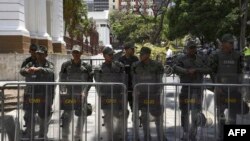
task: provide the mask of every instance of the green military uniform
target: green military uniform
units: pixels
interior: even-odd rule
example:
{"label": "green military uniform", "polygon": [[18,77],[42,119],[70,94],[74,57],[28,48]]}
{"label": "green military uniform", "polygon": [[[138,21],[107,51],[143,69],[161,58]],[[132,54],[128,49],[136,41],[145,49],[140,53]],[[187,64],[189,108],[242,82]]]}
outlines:
{"label": "green military uniform", "polygon": [[125,71],[127,75],[128,79],[127,87],[128,91],[128,99],[129,105],[132,111],[133,105],[133,99],[132,92],[133,94],[132,78],[131,73],[130,69],[131,71],[131,66],[133,63],[138,61],[139,60],[138,57],[134,56],[135,55],[128,57],[125,56],[127,55],[123,55],[123,56],[119,58],[119,62],[123,63],[125,66]]}
{"label": "green military uniform", "polygon": [[22,63],[21,68],[25,67],[29,62],[33,62],[33,63],[37,60],[32,58],[33,57],[29,57],[25,59]]}
{"label": "green military uniform", "polygon": [[[230,84],[238,84],[242,83],[243,63],[242,56],[239,52],[232,49],[230,52],[223,51],[223,47],[222,49],[217,51],[213,54],[211,56],[209,61],[209,65],[211,69],[212,74],[211,75],[212,79],[215,83]],[[242,109],[241,108],[242,99],[241,94],[239,87],[216,87],[215,90],[215,97],[216,101],[217,115],[219,130],[219,136],[222,141],[223,139],[223,127],[225,123],[225,117],[224,112],[227,107],[228,111],[228,124],[236,124],[236,115],[241,113]],[[225,34],[222,38],[222,42],[225,43],[233,45],[234,41],[233,35],[229,34]],[[245,110],[244,106],[243,107]]]}
{"label": "green military uniform", "polygon": [[[25,112],[24,119],[26,126],[26,131],[28,138],[32,132],[34,135],[34,131],[31,131],[31,129],[34,129],[34,123],[32,125],[32,121],[35,122],[34,117],[37,112],[41,120],[40,121],[40,130],[39,135],[40,137],[44,137],[48,130],[48,123],[45,123],[51,115],[51,113],[54,95],[54,86],[50,85],[27,85],[25,89],[24,96],[23,107]],[[39,61],[33,61],[29,62],[26,66],[22,67],[20,71],[20,74],[25,77],[27,82],[54,82],[54,67],[53,63],[46,60],[43,65],[37,62]],[[28,69],[32,67],[36,67],[40,69],[38,72],[30,73],[26,72],[26,69]],[[40,53],[40,52],[45,53],[46,49],[42,47],[36,51]],[[39,99],[39,103],[31,103],[32,99]]]}
{"label": "green military uniform", "polygon": [[[101,109],[103,110],[104,116],[104,125],[106,129],[107,133],[107,140],[117,140],[117,141],[122,139],[122,132],[127,132],[122,130],[123,129],[124,117],[123,111],[125,107],[123,107],[123,95],[125,91],[124,88],[119,85],[111,85],[113,86],[108,85],[100,85],[102,86],[97,86],[96,89],[98,93],[98,95],[101,100]],[[122,83],[126,84],[126,76],[124,66],[123,64],[117,61],[112,61],[108,63],[106,62],[103,63],[94,70],[94,77],[96,82],[102,82],[105,84],[105,82],[111,82]],[[113,54],[113,50],[110,48],[106,47],[103,52],[103,54]]]}
{"label": "green military uniform", "polygon": [[[202,112],[203,92],[203,88],[199,86],[182,86],[180,95],[179,96],[179,104],[181,112],[181,124],[183,128],[184,131],[184,136],[186,136],[185,134],[189,134],[188,138],[192,140],[196,140],[197,129],[198,123],[197,123],[199,115],[203,116]],[[198,55],[193,56],[195,57],[190,57],[187,55],[183,56],[177,60],[177,63],[174,69],[175,72],[179,75],[181,84],[182,83],[203,83],[203,80],[204,74],[208,74],[210,70],[208,68],[201,57]],[[195,75],[190,75],[187,73],[189,69],[195,69],[196,71]],[[190,127],[189,122],[189,110],[191,110],[191,119],[192,123]]]}
{"label": "green military uniform", "polygon": [[[242,62],[242,57],[239,52],[234,51],[230,54],[226,54],[220,51],[218,51],[213,54],[212,55],[210,59],[210,67],[212,70],[212,78],[215,83],[230,84],[237,84],[241,83],[242,79],[242,71],[243,67]],[[224,112],[226,108],[229,108],[229,116],[228,123],[231,124],[236,124],[236,115],[241,112],[241,99],[242,101],[240,90],[236,87],[216,87],[215,90],[215,94],[217,113],[218,122],[219,130],[219,134],[223,134],[223,127],[225,123],[225,117]],[[228,98],[238,101],[232,103]]]}
{"label": "green military uniform", "polygon": [[[77,64],[75,64],[73,60],[68,60],[62,64],[60,74],[60,81],[63,82],[92,82],[93,80],[92,67],[88,64],[82,61],[81,61]],[[73,86],[71,85],[66,85],[68,86],[63,86],[61,87],[61,91],[62,93],[65,89],[68,95],[77,99],[80,99],[81,102],[80,107],[84,106],[86,103],[86,99],[88,98],[82,99],[82,96],[83,92],[86,97],[91,86],[84,85],[86,86],[78,85]],[[78,116],[77,121],[75,132],[75,138],[81,138],[80,136],[82,133],[83,125],[86,119],[86,110],[83,108],[79,108],[79,106],[75,112],[75,115]],[[72,115],[72,110],[69,110],[65,109],[62,115],[63,129],[63,137],[66,141],[67,140],[69,133],[69,126],[72,119],[71,117]]]}
{"label": "green military uniform", "polygon": [[[157,136],[159,141],[162,141],[163,133],[163,125],[162,120],[163,106],[161,100],[161,95],[163,87],[155,85],[151,86],[146,85],[140,86],[133,90],[138,94],[139,110],[141,110],[141,115],[143,127],[144,135],[144,140],[151,140],[148,115],[150,113],[155,119],[156,128],[157,132]],[[162,83],[162,78],[164,70],[163,66],[159,62],[152,60],[150,60],[146,63],[142,63],[144,62],[139,61],[133,64],[131,68],[131,72],[133,80],[133,84],[134,86],[139,83]]]}

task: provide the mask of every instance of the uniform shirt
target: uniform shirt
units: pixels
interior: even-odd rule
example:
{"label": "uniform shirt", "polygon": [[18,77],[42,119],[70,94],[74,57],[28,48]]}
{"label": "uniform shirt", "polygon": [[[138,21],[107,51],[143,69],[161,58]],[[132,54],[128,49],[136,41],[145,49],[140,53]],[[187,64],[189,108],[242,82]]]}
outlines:
{"label": "uniform shirt", "polygon": [[128,77],[128,89],[131,90],[132,90],[132,82],[131,69],[131,65],[135,62],[139,61],[138,57],[134,56],[134,55],[128,58],[124,55],[121,57],[120,57],[118,61],[124,64],[125,67],[125,71]]}
{"label": "uniform shirt", "polygon": [[228,54],[224,53],[220,50],[218,51],[217,51],[211,55],[209,61],[209,65],[211,69],[212,74],[212,78],[215,82],[220,83],[241,83],[242,76],[243,64],[242,56],[239,52],[235,51],[232,52]]}
{"label": "uniform shirt", "polygon": [[[208,67],[203,60],[201,56],[197,55],[196,54],[194,58],[192,58],[186,55],[185,55],[181,57],[177,60],[177,63],[175,67],[174,66],[174,70],[180,77],[180,82],[183,83],[203,83],[203,76],[204,74],[208,74],[210,71]],[[194,75],[190,76],[187,72],[188,69],[196,69],[197,71],[198,72]]]}
{"label": "uniform shirt", "polygon": [[[161,63],[158,62],[153,60],[149,60],[149,62],[145,63],[144,63],[140,61],[133,63],[131,70],[131,72],[133,79],[133,85],[137,84],[138,83],[160,83],[162,82],[162,78],[164,70],[164,69]],[[150,86],[150,91],[160,92],[161,91],[161,87],[156,86],[152,86],[151,88]],[[143,91],[147,92],[148,88],[147,86],[138,88],[141,92]]]}
{"label": "uniform shirt", "polygon": [[[31,57],[26,58],[23,62],[21,66],[21,68],[25,67],[28,63],[33,62],[31,63],[35,63],[36,59],[34,59],[30,56]],[[26,79],[29,79],[25,77],[25,81],[30,81]]]}
{"label": "uniform shirt", "polygon": [[[69,60],[65,62],[64,62],[61,67],[60,76],[60,81],[63,82],[92,82],[93,80],[93,76],[92,69],[90,65],[82,61],[80,63],[76,64],[72,61],[74,60]],[[88,92],[91,86],[85,86],[77,85],[73,87],[71,86],[67,86],[67,91],[68,93],[72,93],[73,91],[79,93],[83,92],[86,93]]]}
{"label": "uniform shirt", "polygon": [[26,58],[23,62],[21,66],[21,68],[25,67],[29,62],[33,62],[33,64],[36,60],[37,59],[33,59],[30,55],[30,57]]}
{"label": "uniform shirt", "polygon": [[[44,64],[40,64],[36,61],[32,62],[29,62],[25,67],[21,68],[20,74],[25,77],[27,82],[54,82],[54,65],[53,63],[46,60]],[[46,93],[46,86],[44,85],[30,85],[26,87],[26,93]],[[38,71],[32,74],[26,72],[25,70],[31,67],[39,67],[40,69],[40,71]],[[47,92],[51,93],[54,93],[54,86],[50,85],[47,85],[47,88],[50,90]]]}
{"label": "uniform shirt", "polygon": [[[103,63],[94,70],[94,75],[95,81],[100,82],[117,82],[126,84],[126,77],[125,73],[124,66],[123,64],[117,61],[113,61],[112,63],[107,63],[105,62]],[[98,89],[100,93],[105,93],[109,94],[113,92],[114,93],[121,93],[122,91],[121,87],[119,86],[114,86],[111,91],[111,86],[101,86]]]}

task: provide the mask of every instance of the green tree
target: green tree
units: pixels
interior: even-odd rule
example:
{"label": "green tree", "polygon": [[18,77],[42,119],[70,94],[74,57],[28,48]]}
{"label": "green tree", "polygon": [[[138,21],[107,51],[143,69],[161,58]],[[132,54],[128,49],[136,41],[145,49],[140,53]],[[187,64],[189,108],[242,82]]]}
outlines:
{"label": "green tree", "polygon": [[150,24],[146,24],[144,20],[141,16],[133,14],[129,14],[124,12],[116,12],[118,11],[114,12],[110,15],[110,22],[112,34],[116,35],[117,40],[121,43],[125,41],[132,40],[136,41],[136,42],[145,40],[149,38],[149,35],[147,35],[147,31],[151,29],[145,28],[142,30],[140,29],[142,25],[148,25]]}
{"label": "green tree", "polygon": [[198,37],[202,42],[213,41],[224,33],[229,32],[234,34],[238,36],[240,32],[240,14],[239,1],[235,0],[173,0],[175,4],[168,12],[167,16],[169,24],[169,29],[166,34],[168,38],[172,40],[177,38],[181,38],[188,34]]}
{"label": "green tree", "polygon": [[65,36],[68,31],[69,35],[72,39],[77,37],[81,37],[85,34],[88,34],[84,31],[87,31],[89,27],[89,21],[87,15],[87,7],[84,1],[82,0],[63,0],[63,10],[65,26],[65,32],[64,34]]}
{"label": "green tree", "polygon": [[[147,15],[144,11],[139,11],[139,8],[131,13],[129,12],[120,12],[116,11],[110,15],[110,19],[112,34],[116,35],[117,39],[121,42],[128,40],[133,40],[137,42],[141,42],[146,41],[150,42],[153,44],[160,42],[161,38],[167,37],[161,32],[166,30],[166,25],[164,25],[165,17],[167,9],[168,6],[171,0],[162,0],[160,4],[158,5],[152,5],[153,15],[151,16]],[[138,4],[142,6],[142,2],[138,2],[140,3]]]}

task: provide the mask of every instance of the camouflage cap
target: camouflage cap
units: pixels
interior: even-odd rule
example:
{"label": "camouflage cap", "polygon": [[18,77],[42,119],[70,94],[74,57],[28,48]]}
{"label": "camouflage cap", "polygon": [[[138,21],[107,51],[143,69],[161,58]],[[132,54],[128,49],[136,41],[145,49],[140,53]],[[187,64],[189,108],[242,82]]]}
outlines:
{"label": "camouflage cap", "polygon": [[221,39],[222,42],[234,43],[235,40],[233,35],[231,34],[224,34]]}
{"label": "camouflage cap", "polygon": [[36,51],[38,47],[36,44],[31,44],[29,50]]}
{"label": "camouflage cap", "polygon": [[124,43],[124,49],[134,48],[135,47],[134,44],[135,46],[134,42],[128,42]]}
{"label": "camouflage cap", "polygon": [[37,48],[36,53],[40,53],[47,54],[47,48],[44,46],[41,45]]}
{"label": "camouflage cap", "polygon": [[102,52],[104,53],[102,54],[108,54],[109,55],[114,53],[113,49],[109,47],[105,47]]}
{"label": "camouflage cap", "polygon": [[72,52],[75,51],[81,52],[82,51],[81,46],[77,45],[74,45],[72,49]]}
{"label": "camouflage cap", "polygon": [[151,54],[151,49],[147,47],[142,47],[140,51],[140,55],[149,54]]}

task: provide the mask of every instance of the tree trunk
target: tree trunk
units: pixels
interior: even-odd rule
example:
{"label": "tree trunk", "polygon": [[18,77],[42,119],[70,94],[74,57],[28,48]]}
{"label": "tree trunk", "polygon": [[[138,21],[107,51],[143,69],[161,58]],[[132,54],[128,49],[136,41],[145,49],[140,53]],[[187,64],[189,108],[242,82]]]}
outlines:
{"label": "tree trunk", "polygon": [[247,19],[248,5],[248,0],[242,0],[241,3],[240,7],[241,11],[241,16],[242,14],[241,19],[241,25],[240,40],[240,51],[242,51],[245,46],[245,42],[246,26]]}
{"label": "tree trunk", "polygon": [[[154,44],[156,43],[157,39],[159,39],[160,35],[161,37],[161,32],[163,28],[164,19],[165,17],[166,11],[164,8],[164,11],[162,11],[160,19],[160,21],[157,27],[158,27],[154,33],[153,31],[153,35],[151,39],[150,40],[151,43]],[[170,0],[164,0],[166,1],[162,1],[161,5],[160,10],[163,10],[163,7],[168,7],[168,6],[170,2]],[[157,24],[157,19],[156,22]]]}
{"label": "tree trunk", "polygon": [[65,22],[64,32],[64,36],[66,36],[67,30],[67,24]]}
{"label": "tree trunk", "polygon": [[156,32],[155,30],[154,33],[151,39],[150,40],[151,43],[154,44],[155,44],[158,38],[160,37],[162,29],[163,29],[163,25],[165,14],[165,12],[163,12],[161,16],[161,17],[157,30],[156,28]]}

